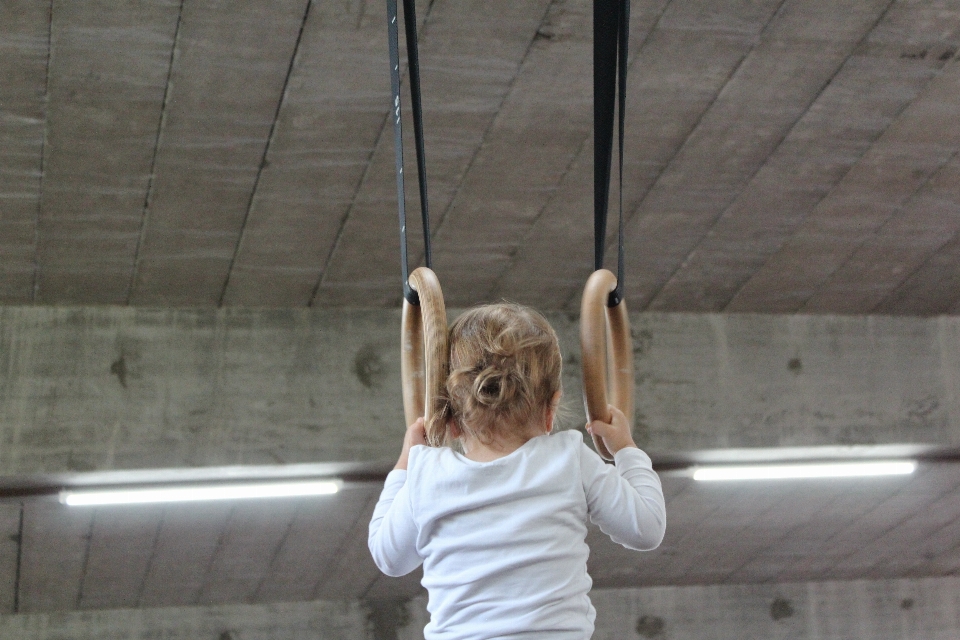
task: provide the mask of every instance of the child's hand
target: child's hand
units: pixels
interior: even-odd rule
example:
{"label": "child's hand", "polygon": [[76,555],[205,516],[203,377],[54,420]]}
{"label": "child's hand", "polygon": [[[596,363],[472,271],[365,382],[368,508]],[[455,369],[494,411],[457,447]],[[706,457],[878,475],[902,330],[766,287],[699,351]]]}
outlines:
{"label": "child's hand", "polygon": [[412,446],[426,444],[425,433],[425,420],[421,417],[416,420],[413,424],[409,425],[406,431],[400,456],[397,463],[394,468],[395,470],[399,469],[406,470],[409,456],[409,452]]}
{"label": "child's hand", "polygon": [[624,413],[612,405],[608,405],[612,418],[612,423],[605,423],[599,420],[594,420],[587,425],[586,429],[590,435],[600,437],[610,453],[614,454],[621,449],[628,447],[638,448],[633,439],[630,426]]}

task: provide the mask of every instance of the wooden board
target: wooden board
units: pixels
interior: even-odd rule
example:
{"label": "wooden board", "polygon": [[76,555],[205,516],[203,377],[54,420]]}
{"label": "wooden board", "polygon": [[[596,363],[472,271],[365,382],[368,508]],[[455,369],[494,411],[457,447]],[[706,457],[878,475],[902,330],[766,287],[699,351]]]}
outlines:
{"label": "wooden board", "polygon": [[[370,156],[384,130],[389,99],[385,6],[358,0],[334,3],[318,2],[311,4],[285,94],[224,295],[224,303],[259,306],[304,306],[309,303],[369,163]],[[428,11],[421,5],[421,21]]]}
{"label": "wooden board", "polygon": [[362,598],[381,574],[372,560],[367,546],[368,524],[379,494],[378,490],[376,496],[371,495],[364,504],[363,510],[354,522],[348,533],[341,538],[341,543],[332,559],[324,568],[313,594],[314,599],[344,600]]}
{"label": "wooden board", "polygon": [[[910,276],[960,233],[960,159],[955,154],[953,159],[940,168],[875,234],[860,245],[814,296],[809,299],[803,308],[811,312],[822,312],[825,308],[841,312],[852,312],[859,309],[876,309]],[[956,296],[947,296],[951,302]]]}
{"label": "wooden board", "polygon": [[[552,6],[529,49],[505,99],[460,184],[448,211],[435,227],[437,254],[435,270],[458,284],[444,292],[450,306],[464,307],[488,298],[517,252],[527,252],[526,238],[564,180],[593,130],[592,40],[592,3],[583,0]],[[635,29],[633,49],[637,50],[661,12],[665,3],[656,0],[631,7]]]}
{"label": "wooden board", "polygon": [[[822,30],[811,18],[823,10],[823,5],[815,0],[788,0],[763,32],[758,43],[744,59],[721,92],[632,215],[625,234],[631,250],[626,253],[626,269],[632,275],[627,298],[633,309],[645,308],[749,182],[832,79],[854,49],[881,16],[889,0],[856,1],[833,3],[830,10],[834,18],[829,31]],[[608,249],[607,260],[614,260],[616,245]]]}
{"label": "wooden board", "polygon": [[20,566],[22,507],[19,503],[0,503],[0,613],[7,614],[16,613],[19,605],[18,596]]}

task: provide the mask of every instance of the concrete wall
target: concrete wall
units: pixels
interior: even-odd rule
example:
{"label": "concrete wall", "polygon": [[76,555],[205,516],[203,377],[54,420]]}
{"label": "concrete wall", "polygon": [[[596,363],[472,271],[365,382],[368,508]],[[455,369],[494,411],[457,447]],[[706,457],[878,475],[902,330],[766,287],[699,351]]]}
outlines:
{"label": "concrete wall", "polygon": [[364,640],[422,640],[425,621],[407,612],[414,609],[423,609],[423,604],[375,603],[371,606],[356,602],[315,602],[294,604],[110,610],[56,614],[0,615],[0,636],[5,640]]}
{"label": "concrete wall", "polygon": [[[934,579],[801,583],[796,584],[658,588],[594,591],[591,596],[598,610],[594,640],[800,639],[804,640],[954,640],[960,636],[960,577]],[[0,616],[0,638],[13,640],[420,640],[427,617],[422,598],[408,602],[316,602],[299,604],[124,610]]]}
{"label": "concrete wall", "polygon": [[592,596],[598,615],[594,640],[650,639],[675,640],[721,639],[871,640],[954,640],[960,637],[960,579],[951,577],[913,580],[892,580],[745,585],[727,585],[595,591]]}
{"label": "concrete wall", "polygon": [[[253,310],[155,310],[113,307],[0,307],[0,474],[291,462],[390,461],[395,455],[403,428],[399,381],[399,312],[389,311]],[[717,448],[913,443],[960,446],[960,317],[930,319],[873,317],[644,314],[633,316],[637,397],[636,438],[653,453]],[[564,381],[570,425],[582,425],[576,320],[556,313],[549,317],[561,336],[566,364]]]}

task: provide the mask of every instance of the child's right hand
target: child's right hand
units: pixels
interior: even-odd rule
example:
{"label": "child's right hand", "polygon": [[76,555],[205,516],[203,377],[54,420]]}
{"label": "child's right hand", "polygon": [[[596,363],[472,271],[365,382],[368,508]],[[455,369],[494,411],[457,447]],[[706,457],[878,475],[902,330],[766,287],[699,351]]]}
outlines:
{"label": "child's right hand", "polygon": [[612,418],[611,423],[606,423],[599,420],[595,420],[587,424],[586,429],[590,435],[600,437],[611,454],[615,454],[620,450],[627,447],[638,448],[633,439],[630,426],[624,413],[612,405],[608,405]]}
{"label": "child's right hand", "polygon": [[406,470],[408,465],[409,453],[412,446],[426,444],[425,431],[425,420],[421,417],[412,424],[407,427],[400,456],[397,463],[394,468],[396,470]]}

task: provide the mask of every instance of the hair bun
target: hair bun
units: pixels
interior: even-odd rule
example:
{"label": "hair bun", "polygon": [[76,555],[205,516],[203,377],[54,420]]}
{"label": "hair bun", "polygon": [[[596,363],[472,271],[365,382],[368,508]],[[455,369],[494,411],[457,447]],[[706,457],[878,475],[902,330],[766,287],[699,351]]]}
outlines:
{"label": "hair bun", "polygon": [[473,383],[473,399],[480,405],[496,411],[516,401],[517,397],[520,392],[515,362],[511,362],[512,359],[505,358],[500,362],[491,366],[487,366],[477,373]]}

